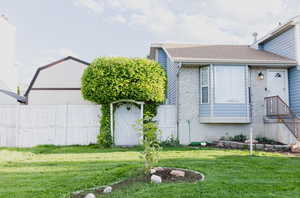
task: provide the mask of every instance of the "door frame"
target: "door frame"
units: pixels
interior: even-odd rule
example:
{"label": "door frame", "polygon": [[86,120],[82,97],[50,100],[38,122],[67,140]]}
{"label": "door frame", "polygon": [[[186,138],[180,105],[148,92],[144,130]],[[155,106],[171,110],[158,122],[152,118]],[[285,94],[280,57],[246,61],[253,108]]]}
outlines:
{"label": "door frame", "polygon": [[[144,109],[143,111],[144,107],[144,102],[138,101],[127,99],[123,99],[121,100],[115,101],[111,103],[110,104],[110,122],[111,134],[113,142],[113,144],[115,144],[115,140],[114,123],[114,105],[120,103],[133,103],[139,105],[140,105],[140,118],[142,121],[144,114],[143,115]],[[143,139],[143,137],[140,138]],[[101,134],[101,131],[100,132]]]}
{"label": "door frame", "polygon": [[285,88],[286,100],[288,101],[285,101],[288,106],[289,104],[289,91],[288,76],[288,69],[284,68],[280,68],[276,69],[267,69],[267,79],[266,86],[268,91],[269,89],[268,81],[269,77],[269,72],[284,72],[285,74],[285,80],[284,85],[285,83]]}

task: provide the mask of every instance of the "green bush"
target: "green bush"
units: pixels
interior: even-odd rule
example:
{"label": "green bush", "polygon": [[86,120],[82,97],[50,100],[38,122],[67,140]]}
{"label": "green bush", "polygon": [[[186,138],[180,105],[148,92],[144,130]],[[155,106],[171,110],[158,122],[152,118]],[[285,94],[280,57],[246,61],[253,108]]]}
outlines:
{"label": "green bush", "polygon": [[255,139],[259,144],[264,144],[279,145],[277,144],[281,145],[283,143],[280,143],[271,139],[270,139],[266,137],[257,136]]}
{"label": "green bush", "polygon": [[94,60],[85,70],[81,79],[81,91],[84,98],[85,99],[95,103],[102,105],[101,112],[102,110],[101,123],[101,132],[98,138],[98,143],[106,147],[110,146],[113,142],[112,140],[110,126],[110,114],[109,103],[123,99],[128,99],[145,102],[144,116],[152,118],[156,115],[156,107],[165,100],[166,76],[164,69],[156,62],[151,60],[139,58],[133,58],[115,57],[117,58],[102,57]]}
{"label": "green bush", "polygon": [[160,145],[163,147],[176,147],[180,146],[179,140],[172,135],[173,136],[168,137],[166,140],[160,142]]}
{"label": "green bush", "polygon": [[230,140],[228,141],[244,142],[247,140],[247,136],[246,136],[242,134],[238,135],[236,135],[232,137],[233,136],[226,136],[226,137],[224,136],[220,138],[220,140],[224,140],[226,141]]}
{"label": "green bush", "polygon": [[100,104],[109,104],[110,102],[122,99],[131,99],[140,101],[160,103],[164,101],[165,97],[166,77],[165,73],[161,66],[156,62],[151,60],[138,58],[126,58],[122,57],[110,58],[105,57],[95,59],[84,71],[81,82],[82,84],[82,94],[85,99]]}
{"label": "green bush", "polygon": [[101,134],[100,132],[97,138],[98,140],[98,143],[105,147],[110,147],[112,144],[112,140],[110,126],[110,105],[108,104],[104,104],[102,105],[101,106],[101,110],[102,114],[100,120],[100,128]]}
{"label": "green bush", "polygon": [[243,142],[245,142],[247,140],[247,136],[246,136],[242,134],[238,135],[233,136],[235,137],[230,138],[230,141]]}

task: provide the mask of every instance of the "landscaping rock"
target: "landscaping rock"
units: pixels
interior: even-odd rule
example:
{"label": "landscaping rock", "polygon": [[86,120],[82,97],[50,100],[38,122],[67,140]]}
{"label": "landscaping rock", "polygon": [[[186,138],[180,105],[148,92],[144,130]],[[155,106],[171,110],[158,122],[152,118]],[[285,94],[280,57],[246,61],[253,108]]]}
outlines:
{"label": "landscaping rock", "polygon": [[156,171],[163,171],[165,169],[161,167],[154,167],[156,168],[152,168]]}
{"label": "landscaping rock", "polygon": [[156,175],[152,175],[151,178],[151,182],[153,183],[160,184],[162,182],[162,178],[161,177]]}
{"label": "landscaping rock", "polygon": [[103,191],[103,193],[111,193],[112,192],[112,188],[113,187],[110,186],[106,187]]}
{"label": "landscaping rock", "polygon": [[224,141],[224,145],[226,148],[230,148],[231,144],[231,142],[229,141]]}
{"label": "landscaping rock", "polygon": [[274,149],[280,151],[289,151],[289,146],[287,145],[274,145]]}
{"label": "landscaping rock", "polygon": [[259,150],[263,150],[264,149],[264,145],[262,144],[255,144],[255,149]]}
{"label": "landscaping rock", "polygon": [[184,177],[185,176],[185,172],[183,171],[177,170],[173,170],[169,173],[172,175],[178,177]]}
{"label": "landscaping rock", "polygon": [[[259,142],[256,140],[251,141],[254,143],[252,144],[257,144]],[[245,143],[250,144],[250,140],[246,140]]]}
{"label": "landscaping rock", "polygon": [[291,146],[291,151],[294,153],[300,153],[300,146],[296,144]]}
{"label": "landscaping rock", "polygon": [[267,144],[265,144],[265,149],[263,150],[268,151],[274,151],[275,150],[273,145]]}
{"label": "landscaping rock", "polygon": [[90,193],[88,194],[83,198],[96,198],[96,196],[92,193]]}
{"label": "landscaping rock", "polygon": [[[246,145],[247,144],[241,143],[237,143],[237,148],[242,149],[244,149]],[[246,148],[247,148],[247,147],[246,146]]]}
{"label": "landscaping rock", "polygon": [[150,169],[150,174],[152,174],[156,173],[156,170],[154,169]]}
{"label": "landscaping rock", "polygon": [[219,141],[216,145],[216,147],[223,148],[224,147],[224,143],[220,141],[220,143]]}

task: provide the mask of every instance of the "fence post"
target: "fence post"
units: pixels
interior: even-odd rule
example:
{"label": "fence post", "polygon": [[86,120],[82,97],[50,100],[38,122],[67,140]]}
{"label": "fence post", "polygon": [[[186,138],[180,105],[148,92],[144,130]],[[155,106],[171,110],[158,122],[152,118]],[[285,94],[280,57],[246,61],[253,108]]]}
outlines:
{"label": "fence post", "polygon": [[69,114],[68,116],[69,112],[69,106],[67,103],[65,106],[65,145],[68,145],[68,118]]}
{"label": "fence post", "polygon": [[253,153],[253,129],[254,128],[250,127],[250,154],[252,157]]}
{"label": "fence post", "polygon": [[20,104],[17,105],[16,114],[16,123],[15,127],[16,125],[15,130],[15,146],[18,147],[20,146],[19,136],[20,132]]}

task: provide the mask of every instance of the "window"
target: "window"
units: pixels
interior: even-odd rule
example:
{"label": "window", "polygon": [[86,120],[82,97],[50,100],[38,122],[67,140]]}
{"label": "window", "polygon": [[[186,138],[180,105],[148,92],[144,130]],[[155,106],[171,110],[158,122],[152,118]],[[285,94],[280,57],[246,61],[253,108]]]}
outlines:
{"label": "window", "polygon": [[215,66],[215,103],[245,103],[246,92],[245,83],[245,67],[241,66]]}
{"label": "window", "polygon": [[200,81],[201,97],[201,104],[208,104],[209,102],[209,67],[205,66],[207,67],[202,67],[200,70]]}

